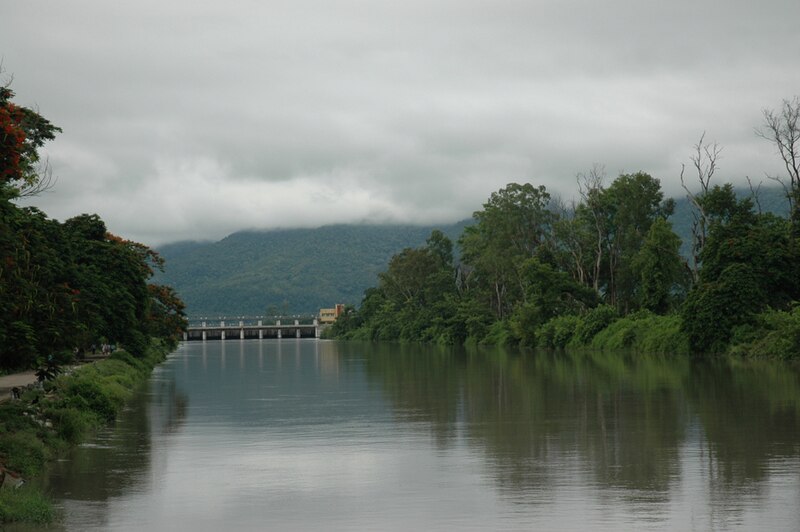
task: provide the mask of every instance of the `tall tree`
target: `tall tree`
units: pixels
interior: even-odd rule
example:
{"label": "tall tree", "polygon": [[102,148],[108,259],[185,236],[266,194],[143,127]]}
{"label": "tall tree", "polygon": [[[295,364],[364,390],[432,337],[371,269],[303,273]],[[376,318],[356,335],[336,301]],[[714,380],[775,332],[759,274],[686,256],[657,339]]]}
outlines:
{"label": "tall tree", "polygon": [[446,333],[450,320],[456,311],[456,288],[452,255],[452,243],[441,231],[435,230],[427,240],[426,246],[418,248],[407,248],[392,257],[386,271],[379,275],[379,293],[367,293],[362,308],[369,318],[364,321],[374,331],[396,330],[395,334],[402,340],[432,340]]}
{"label": "tall tree", "polygon": [[670,224],[664,218],[658,218],[652,224],[639,251],[634,257],[633,266],[638,276],[637,301],[640,307],[659,313],[666,313],[685,291],[685,283],[686,279],[684,262],[680,255],[681,240],[673,231]]}
{"label": "tall tree", "polygon": [[605,219],[606,235],[606,265],[603,291],[608,302],[618,307],[621,311],[626,312],[635,306],[635,291],[638,280],[636,273],[632,266],[634,257],[638,252],[651,225],[656,219],[668,217],[674,211],[674,200],[664,201],[659,180],[643,172],[636,173],[620,175],[608,188],[603,191],[599,199]]}
{"label": "tall tree", "polygon": [[546,242],[551,233],[554,215],[548,208],[550,197],[544,186],[535,187],[529,183],[522,184],[512,183],[492,194],[481,210],[473,214],[475,224],[466,228],[459,242],[462,250],[462,259],[477,279],[473,283],[481,293],[497,318],[502,319],[509,315],[515,303],[525,298],[525,283],[521,268],[524,261],[534,256]]}

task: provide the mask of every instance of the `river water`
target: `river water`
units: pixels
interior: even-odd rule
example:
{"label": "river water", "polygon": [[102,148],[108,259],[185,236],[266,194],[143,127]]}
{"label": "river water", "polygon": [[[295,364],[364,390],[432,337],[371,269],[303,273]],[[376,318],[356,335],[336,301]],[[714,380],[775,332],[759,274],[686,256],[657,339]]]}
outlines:
{"label": "river water", "polygon": [[62,508],[66,530],[210,530],[800,530],[800,377],[796,370],[778,363],[706,363],[680,358],[600,353],[574,355],[342,343],[295,339],[185,343],[155,372],[146,388],[122,415],[117,424],[53,465],[43,482]]}

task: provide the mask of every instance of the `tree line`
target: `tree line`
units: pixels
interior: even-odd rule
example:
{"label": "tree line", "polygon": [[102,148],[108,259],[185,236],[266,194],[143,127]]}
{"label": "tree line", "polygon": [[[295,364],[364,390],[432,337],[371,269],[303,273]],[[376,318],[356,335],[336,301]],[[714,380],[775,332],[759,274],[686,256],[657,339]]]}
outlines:
{"label": "tree line", "polygon": [[20,208],[14,202],[16,198],[37,194],[51,185],[49,166],[40,160],[39,149],[61,130],[34,110],[13,103],[14,92],[7,85],[0,87],[0,258],[0,371],[40,366],[45,360],[65,362],[74,355],[104,343],[120,345],[136,357],[143,354],[152,336],[176,343],[186,326],[184,305],[172,288],[148,282],[156,269],[163,268],[163,262],[156,252],[143,245],[111,234],[98,215],[83,214],[60,223],[34,207]]}
{"label": "tree line", "polygon": [[601,166],[578,176],[580,199],[569,206],[553,198],[542,185],[512,183],[492,194],[457,241],[461,257],[455,261],[453,242],[436,230],[422,247],[405,249],[393,257],[373,288],[367,290],[359,308],[349,307],[330,332],[334,337],[354,339],[504,344],[545,347],[583,346],[640,347],[672,352],[718,353],[733,349],[788,357],[800,352],[800,232],[800,99],[786,100],[779,111],[764,111],[764,125],[756,132],[776,146],[786,169],[786,176],[771,176],[783,186],[790,206],[788,218],[761,211],[757,191],[751,184],[752,198],[738,198],[731,183],[711,184],[721,148],[700,139],[691,158],[699,186],[689,186],[682,170],[681,179],[693,209],[691,258],[687,261],[680,254],[681,241],[669,222],[675,202],[664,197],[659,180],[643,172],[619,175],[608,186]]}

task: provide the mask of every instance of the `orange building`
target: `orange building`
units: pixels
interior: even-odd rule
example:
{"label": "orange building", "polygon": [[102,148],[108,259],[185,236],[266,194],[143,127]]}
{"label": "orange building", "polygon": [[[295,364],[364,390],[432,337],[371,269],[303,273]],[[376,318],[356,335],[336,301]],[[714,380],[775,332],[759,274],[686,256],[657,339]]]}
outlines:
{"label": "orange building", "polygon": [[320,309],[319,316],[319,324],[330,324],[334,323],[339,316],[343,313],[345,305],[343,304],[337,304],[332,308]]}

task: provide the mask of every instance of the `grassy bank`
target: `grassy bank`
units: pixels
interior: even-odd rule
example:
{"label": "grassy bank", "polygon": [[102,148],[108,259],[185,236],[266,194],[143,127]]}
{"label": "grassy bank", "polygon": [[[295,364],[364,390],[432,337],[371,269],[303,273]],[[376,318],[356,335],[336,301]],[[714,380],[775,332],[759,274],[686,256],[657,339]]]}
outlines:
{"label": "grassy bank", "polygon": [[[165,359],[172,347],[154,341],[141,358],[135,358],[123,350],[117,351],[107,359],[83,366],[44,384],[43,388],[26,391],[20,400],[0,404],[0,462],[5,469],[26,478],[34,477],[42,471],[46,463],[71,446],[81,442],[94,431],[114,420],[126,402],[147,378],[154,367]],[[55,519],[52,507],[43,494],[30,487],[0,490],[0,523],[17,522],[47,523]]]}

